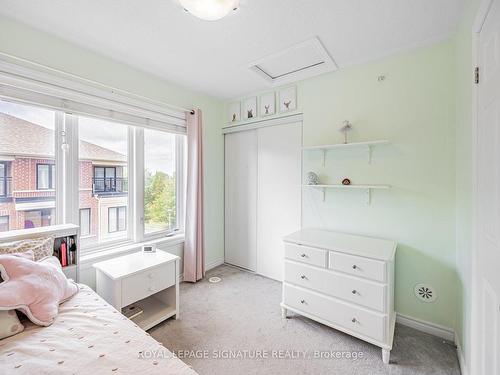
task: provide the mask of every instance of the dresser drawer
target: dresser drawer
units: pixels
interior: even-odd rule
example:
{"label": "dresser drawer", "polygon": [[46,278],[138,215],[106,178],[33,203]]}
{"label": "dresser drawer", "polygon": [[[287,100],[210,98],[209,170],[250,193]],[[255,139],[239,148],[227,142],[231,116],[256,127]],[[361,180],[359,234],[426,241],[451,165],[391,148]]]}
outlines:
{"label": "dresser drawer", "polygon": [[361,257],[335,252],[329,252],[329,268],[356,276],[383,282],[387,282],[386,275],[386,263],[381,261]]}
{"label": "dresser drawer", "polygon": [[320,269],[306,265],[288,261],[285,261],[285,281],[297,285],[320,292],[382,312],[386,312],[386,286],[375,282],[340,274],[332,271]]}
{"label": "dresser drawer", "polygon": [[145,298],[175,284],[176,273],[175,268],[175,263],[171,262],[157,267],[152,268],[125,278],[122,281],[122,308],[132,303]]}
{"label": "dresser drawer", "polygon": [[285,304],[300,311],[310,314],[344,328],[347,330],[369,337],[378,341],[384,341],[385,337],[385,329],[388,319],[387,315],[372,312],[338,301],[332,299],[285,283],[284,286],[284,300]]}
{"label": "dresser drawer", "polygon": [[289,259],[313,265],[325,268],[327,267],[327,251],[300,245],[288,243],[285,243],[285,257]]}

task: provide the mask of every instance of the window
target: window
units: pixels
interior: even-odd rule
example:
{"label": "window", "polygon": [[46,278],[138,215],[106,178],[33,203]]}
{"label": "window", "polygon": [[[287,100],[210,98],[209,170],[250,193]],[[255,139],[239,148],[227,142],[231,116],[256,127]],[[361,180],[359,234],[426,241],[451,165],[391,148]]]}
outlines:
{"label": "window", "polygon": [[89,236],[91,233],[91,209],[89,208],[83,208],[85,209],[80,209],[79,213],[80,217],[79,221],[80,229],[80,234],[82,237]]}
{"label": "window", "polygon": [[[33,106],[0,100],[0,216],[0,231],[49,226],[75,220],[80,226],[82,251],[97,251],[124,243],[141,242],[166,235],[176,230],[182,229],[184,186],[185,113],[170,108],[163,110],[157,104],[151,110],[151,103],[145,102],[144,108],[125,102],[130,99],[124,98],[125,103],[120,103],[120,108],[130,107],[127,112],[100,110],[96,113],[93,104],[85,107],[100,119],[68,113],[66,104],[77,105],[69,100],[59,112]],[[56,103],[51,96],[44,103],[52,107]],[[123,119],[127,124],[120,123],[117,119]],[[44,94],[37,93],[36,99]],[[108,114],[111,118],[101,119]],[[109,105],[106,100],[101,105]],[[78,143],[78,156],[75,150]]]}
{"label": "window", "polygon": [[127,217],[126,212],[126,207],[109,207],[108,210],[108,232],[111,233],[118,232],[126,230],[126,225]]}
{"label": "window", "polygon": [[177,159],[176,144],[176,135],[159,131],[144,129],[144,231],[146,235],[162,231],[171,231],[177,228],[177,187],[176,164]]}
{"label": "window", "polygon": [[4,232],[9,230],[9,216],[0,216],[0,232]]}
{"label": "window", "polygon": [[24,229],[28,229],[53,225],[55,224],[54,219],[53,221],[54,215],[54,209],[44,209],[42,210],[32,210],[24,212]]}
{"label": "window", "polygon": [[37,190],[41,190],[54,189],[55,187],[55,164],[37,164],[37,177],[36,175],[37,183]]}
{"label": "window", "polygon": [[[79,116],[77,120],[79,133],[79,209],[90,209],[89,213],[80,213],[80,219],[83,223],[82,215],[86,215],[85,219],[88,224],[89,236],[81,240],[82,249],[99,246],[105,247],[110,246],[113,242],[126,241],[131,237],[127,230],[127,208],[129,204],[128,183],[128,168],[129,126],[109,121],[100,120]],[[82,234],[84,228],[82,223]]]}
{"label": "window", "polygon": [[60,118],[60,113],[38,107],[8,102],[0,100],[0,153],[2,160],[0,160],[0,211],[3,215],[0,224],[1,230],[13,230],[52,225],[56,224],[56,169],[60,155],[56,155],[56,129],[59,125],[55,122]]}

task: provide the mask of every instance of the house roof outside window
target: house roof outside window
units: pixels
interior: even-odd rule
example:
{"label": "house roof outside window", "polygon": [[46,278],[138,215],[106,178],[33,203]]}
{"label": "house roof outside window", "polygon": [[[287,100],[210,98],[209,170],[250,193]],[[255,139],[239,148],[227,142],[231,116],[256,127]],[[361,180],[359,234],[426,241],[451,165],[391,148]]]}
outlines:
{"label": "house roof outside window", "polygon": [[[30,122],[4,113],[0,113],[0,158],[24,157],[39,158],[54,158],[54,131],[45,127]],[[79,145],[79,159],[105,163],[126,163],[127,159],[126,155],[111,150],[86,141],[80,140]]]}

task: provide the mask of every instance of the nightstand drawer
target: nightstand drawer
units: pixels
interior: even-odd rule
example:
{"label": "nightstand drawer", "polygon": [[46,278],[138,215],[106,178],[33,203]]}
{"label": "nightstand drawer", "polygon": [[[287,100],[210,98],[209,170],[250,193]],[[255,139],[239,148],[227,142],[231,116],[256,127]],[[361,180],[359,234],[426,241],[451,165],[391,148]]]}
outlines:
{"label": "nightstand drawer", "polygon": [[122,308],[132,303],[145,298],[175,284],[176,272],[175,267],[175,263],[171,262],[127,277],[122,280]]}
{"label": "nightstand drawer", "polygon": [[285,243],[285,257],[289,259],[313,265],[325,268],[327,267],[327,251],[320,249],[313,248],[301,245],[293,244],[289,243]]}

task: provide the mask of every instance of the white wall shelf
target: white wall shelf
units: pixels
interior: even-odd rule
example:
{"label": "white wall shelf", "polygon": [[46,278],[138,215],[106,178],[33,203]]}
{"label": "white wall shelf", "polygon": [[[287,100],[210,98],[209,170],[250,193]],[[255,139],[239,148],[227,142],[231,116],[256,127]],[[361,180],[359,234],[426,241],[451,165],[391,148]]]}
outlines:
{"label": "white wall shelf", "polygon": [[367,184],[359,185],[353,185],[331,184],[320,184],[316,185],[303,185],[304,188],[314,188],[322,191],[322,200],[325,201],[325,193],[326,189],[346,189],[357,190],[355,189],[365,190],[366,198],[366,202],[369,206],[371,202],[371,193],[372,189],[389,189],[392,187],[389,185],[365,185]]}
{"label": "white wall shelf", "polygon": [[317,150],[322,152],[322,164],[324,167],[325,163],[326,152],[330,150],[342,149],[359,148],[364,148],[367,153],[367,158],[369,165],[371,162],[371,151],[373,146],[385,144],[389,144],[391,142],[388,140],[377,140],[373,141],[369,141],[348,143],[335,144],[314,146],[306,146],[301,149],[311,151]]}

